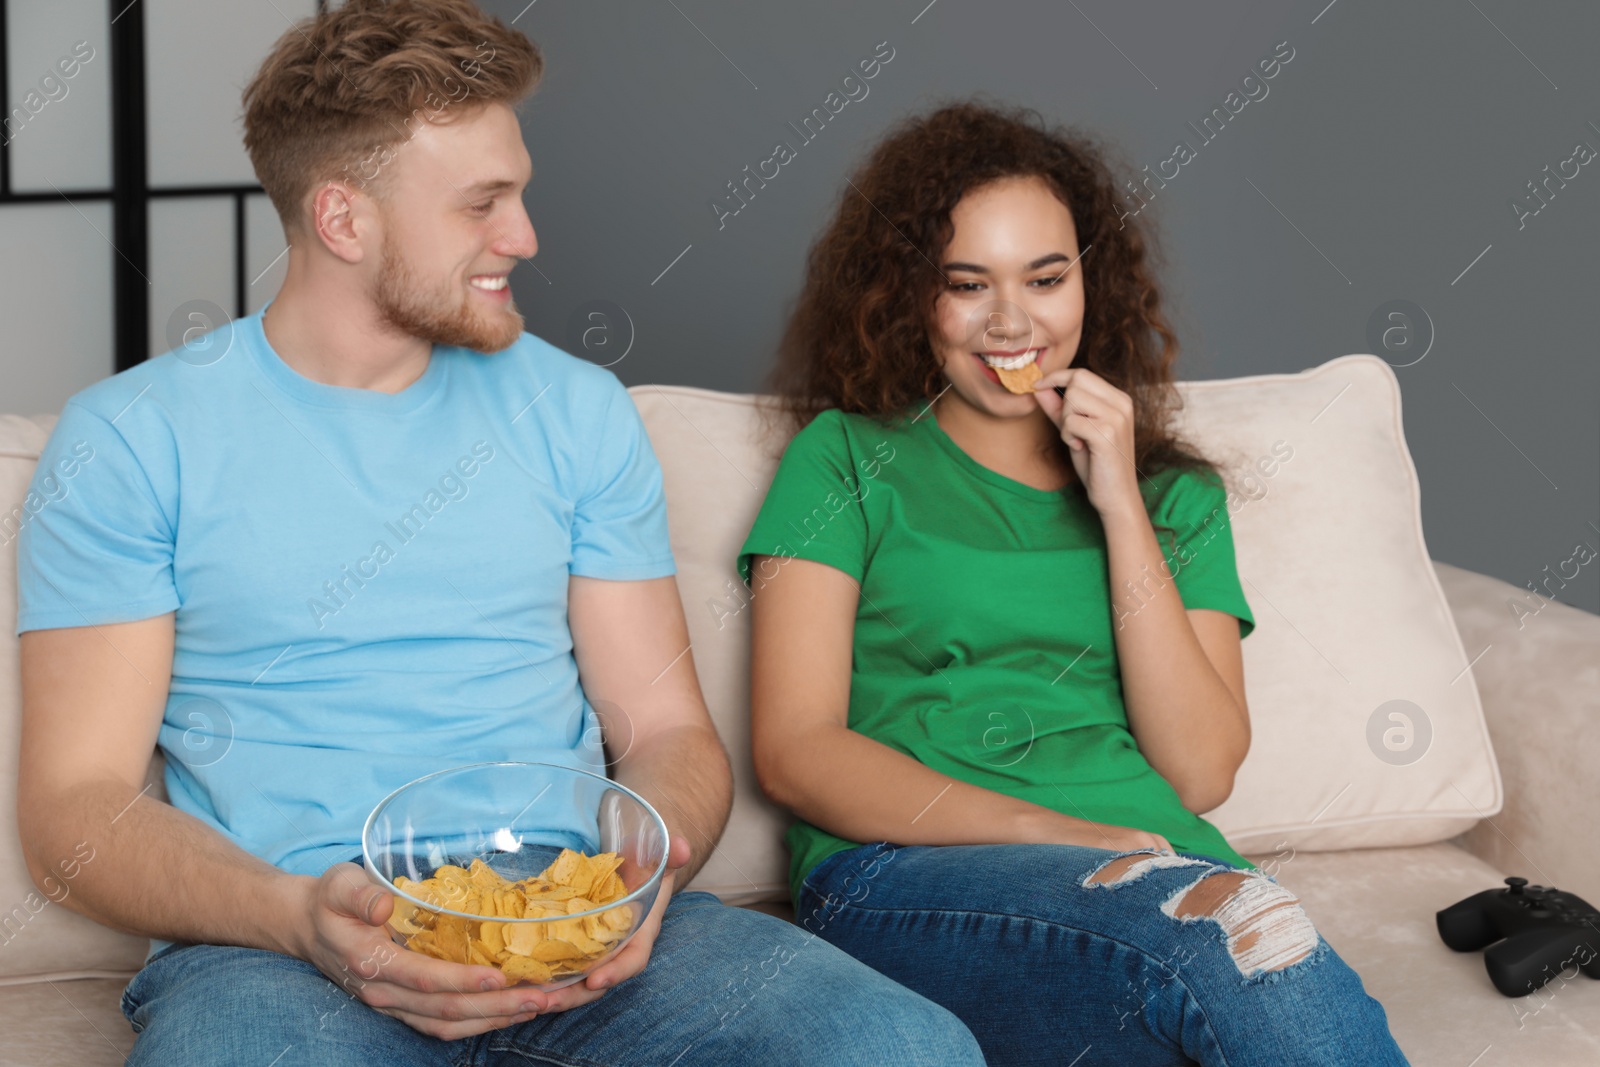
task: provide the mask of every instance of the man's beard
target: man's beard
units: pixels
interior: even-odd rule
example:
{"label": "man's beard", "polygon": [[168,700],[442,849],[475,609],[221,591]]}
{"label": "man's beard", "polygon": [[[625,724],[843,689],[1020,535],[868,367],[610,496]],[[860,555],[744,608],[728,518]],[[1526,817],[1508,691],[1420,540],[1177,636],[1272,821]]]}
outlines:
{"label": "man's beard", "polygon": [[435,345],[456,346],[487,353],[500,351],[516,341],[523,331],[523,317],[508,300],[505,310],[475,309],[470,305],[470,294],[463,293],[455,300],[447,286],[430,289],[421,284],[395,252],[393,244],[385,239],[381,252],[380,272],[373,297],[381,321],[399,331]]}

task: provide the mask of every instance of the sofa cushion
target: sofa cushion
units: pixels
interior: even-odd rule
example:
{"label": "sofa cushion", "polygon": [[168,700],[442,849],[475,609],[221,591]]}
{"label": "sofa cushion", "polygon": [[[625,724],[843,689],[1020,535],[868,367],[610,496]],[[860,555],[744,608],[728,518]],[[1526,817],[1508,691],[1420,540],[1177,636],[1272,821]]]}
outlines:
{"label": "sofa cushion", "polygon": [[55,417],[28,418],[0,414],[0,910],[0,984],[10,981],[130,973],[143,962],[149,941],[118,933],[72,912],[63,903],[73,888],[67,872],[77,875],[86,856],[91,864],[96,842],[89,836],[75,854],[62,855],[56,865],[56,876],[41,889],[33,884],[23,861],[16,820],[16,797],[21,696],[16,621],[16,551],[19,529],[31,515],[25,494],[39,453]]}
{"label": "sofa cushion", "polygon": [[[1592,1064],[1600,1061],[1600,986],[1570,972],[1531,996],[1510,1001],[1494,991],[1485,974],[1481,953],[1453,953],[1434,933],[1433,912],[1468,894],[1499,883],[1500,873],[1454,845],[1434,844],[1411,849],[1355,850],[1337,853],[1297,853],[1291,849],[1250,857],[1296,894],[1319,931],[1362,978],[1366,990],[1384,1005],[1392,1032],[1413,1067],[1465,1067],[1492,1045],[1494,1052],[1475,1061],[1479,1064]],[[0,1029],[8,1038],[0,1048],[0,1067],[121,1065],[134,1038],[118,1007],[123,982],[99,980],[0,987]],[[790,919],[793,912],[785,905],[768,904],[757,908]]]}
{"label": "sofa cushion", "polygon": [[0,1049],[0,1067],[122,1067],[132,1049],[135,1035],[119,1007],[126,980],[92,979],[0,987],[0,1029],[7,1037]]}
{"label": "sofa cushion", "polygon": [[[1501,807],[1501,785],[1468,661],[1422,538],[1418,481],[1402,435],[1398,383],[1384,360],[1354,354],[1296,374],[1181,383],[1180,430],[1223,469],[1242,585],[1258,626],[1243,645],[1254,740],[1231,797],[1208,816],[1240,852],[1395,847],[1447,840]],[[756,398],[687,387],[637,386],[631,390],[664,471],[672,545],[701,685],[734,763],[737,797],[725,837],[692,885],[736,902],[783,898],[787,862],[780,837],[788,819],[760,795],[749,756],[748,593],[737,577],[734,561],[771,480],[782,444],[763,436]]]}
{"label": "sofa cushion", "polygon": [[[1457,842],[1493,866],[1572,891],[1593,902],[1600,901],[1600,835],[1589,821],[1575,822],[1574,815],[1600,811],[1600,732],[1594,728],[1600,721],[1600,616],[1553,600],[1496,578],[1437,562],[1435,566],[1467,649],[1472,650],[1476,677],[1506,794],[1504,809],[1494,818],[1481,820]],[[1569,563],[1591,562],[1586,536],[1575,544]]]}
{"label": "sofa cushion", "polygon": [[[1240,489],[1234,519],[1243,586],[1260,628],[1243,646],[1255,740],[1231,798],[1209,816],[1241,851],[1397,847],[1446,840],[1502,808],[1502,787],[1469,658],[1481,650],[1465,650],[1424,541],[1417,475],[1403,436],[1399,385],[1388,363],[1372,355],[1341,357],[1301,373],[1185,384],[1182,427],[1221,461]],[[1295,452],[1270,476],[1259,462],[1280,440]]]}
{"label": "sofa cushion", "polygon": [[1312,853],[1285,848],[1272,855],[1248,856],[1295,894],[1320,933],[1361,978],[1367,991],[1385,1007],[1392,1033],[1413,1067],[1458,1067],[1524,1064],[1600,1064],[1600,985],[1570,969],[1537,992],[1521,998],[1505,998],[1489,982],[1481,952],[1456,953],[1441,943],[1434,914],[1468,895],[1502,885],[1502,873],[1459,847],[1441,843],[1412,848]]}

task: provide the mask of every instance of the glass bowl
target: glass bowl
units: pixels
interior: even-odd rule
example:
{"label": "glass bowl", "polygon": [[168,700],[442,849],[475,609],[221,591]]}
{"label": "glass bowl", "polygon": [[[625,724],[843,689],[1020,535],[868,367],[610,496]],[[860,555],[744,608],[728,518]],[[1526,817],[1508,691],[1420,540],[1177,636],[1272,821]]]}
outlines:
{"label": "glass bowl", "polygon": [[[362,835],[363,861],[368,874],[396,898],[388,927],[397,942],[437,958],[496,967],[514,983],[551,991],[578,981],[625,946],[655,903],[666,867],[669,834],[659,814],[639,795],[604,776],[557,764],[498,762],[457,767],[418,778],[385,797],[367,818]],[[597,865],[566,853],[605,857]]]}

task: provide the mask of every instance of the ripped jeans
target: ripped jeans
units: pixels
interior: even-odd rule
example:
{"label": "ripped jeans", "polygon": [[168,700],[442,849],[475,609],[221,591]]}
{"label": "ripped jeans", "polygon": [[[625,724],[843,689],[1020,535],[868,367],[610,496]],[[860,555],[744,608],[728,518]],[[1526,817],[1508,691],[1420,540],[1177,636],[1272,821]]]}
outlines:
{"label": "ripped jeans", "polygon": [[956,1014],[978,1039],[989,1066],[1054,1064],[1061,1067],[1187,1065],[1246,1067],[1294,1065],[1403,1065],[1407,1062],[1390,1034],[1382,1006],[1365,992],[1358,976],[1321,938],[1290,892],[1261,872],[1245,871],[1205,856],[1042,844],[899,846],[879,841],[830,856],[808,874],[796,903],[796,923]]}

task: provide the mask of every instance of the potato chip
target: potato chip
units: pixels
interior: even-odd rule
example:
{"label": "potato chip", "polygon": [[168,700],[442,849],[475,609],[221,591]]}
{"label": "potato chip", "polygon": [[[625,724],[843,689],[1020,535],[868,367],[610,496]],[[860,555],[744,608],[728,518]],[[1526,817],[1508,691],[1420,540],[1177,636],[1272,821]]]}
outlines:
{"label": "potato chip", "polygon": [[420,914],[416,906],[405,898],[396,897],[390,919],[390,925],[403,934],[410,935],[420,932],[423,928],[417,921]]}
{"label": "potato chip", "polygon": [[498,967],[510,980],[544,984],[562,976],[581,973],[623,937],[633,926],[635,912],[631,906],[614,907],[597,914],[581,915],[625,897],[629,891],[618,872],[624,859],[615,852],[590,857],[566,848],[542,873],[518,882],[511,882],[479,857],[465,867],[443,864],[428,879],[417,881],[397,875],[394,886],[427,905],[484,917],[470,919],[423,908],[397,897],[390,924],[414,950],[448,961]]}
{"label": "potato chip", "polygon": [[557,859],[539,876],[540,880],[566,885],[576,885],[575,879],[581,874],[588,876],[587,858],[570,849],[563,849]]}
{"label": "potato chip", "polygon": [[544,937],[545,932],[542,924],[534,923],[519,923],[511,926],[509,930],[503,930],[504,951],[513,954],[523,956],[531,955],[533,949]]}
{"label": "potato chip", "polygon": [[435,944],[439,951],[440,958],[456,962],[467,963],[469,958],[469,938],[466,920],[458,916],[448,915],[440,915],[436,921],[433,931]]}
{"label": "potato chip", "polygon": [[1034,392],[1034,384],[1044,377],[1036,361],[1032,361],[1016,369],[994,368],[1003,386],[1009,391],[1016,394],[1028,394]]}
{"label": "potato chip", "polygon": [[524,902],[524,918],[531,919],[545,919],[559,916],[565,914],[563,907],[555,902],[529,900]]}
{"label": "potato chip", "polygon": [[528,916],[528,901],[526,895],[515,886],[502,891],[499,900],[499,908],[504,916],[511,918],[522,918]]}
{"label": "potato chip", "polygon": [[605,901],[617,899],[628,892],[619,874],[613,871],[606,875],[604,879],[597,880],[595,885],[591,890],[591,897],[598,901]]}
{"label": "potato chip", "polygon": [[556,938],[550,938],[537,943],[530,954],[533,959],[548,963],[554,963],[559,961],[580,959],[586,956],[586,952],[567,940]]}
{"label": "potato chip", "polygon": [[505,924],[498,922],[485,922],[480,923],[478,934],[484,949],[493,957],[505,951],[505,943],[503,933]]}
{"label": "potato chip", "polygon": [[581,895],[577,889],[563,885],[544,885],[530,890],[525,890],[525,899],[531,901],[549,901],[562,902]]}
{"label": "potato chip", "polygon": [[512,956],[500,962],[500,969],[513,981],[525,980],[541,984],[551,982],[554,976],[549,966],[539,961],[519,956]]}

